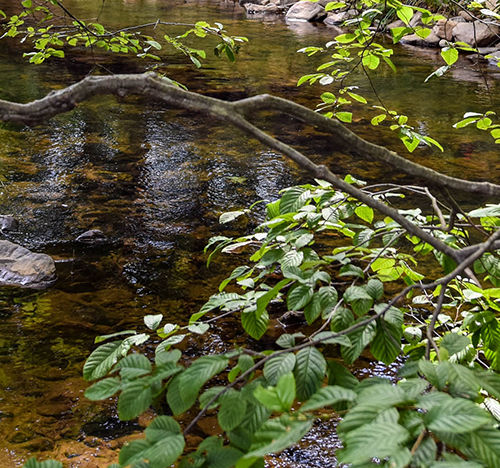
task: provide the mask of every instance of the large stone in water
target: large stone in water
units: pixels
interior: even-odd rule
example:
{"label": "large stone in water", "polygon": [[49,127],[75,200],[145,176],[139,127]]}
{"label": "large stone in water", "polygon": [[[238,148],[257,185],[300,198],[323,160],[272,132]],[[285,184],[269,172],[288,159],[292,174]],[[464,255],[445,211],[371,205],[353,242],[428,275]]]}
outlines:
{"label": "large stone in water", "polygon": [[51,285],[56,279],[56,273],[54,261],[51,257],[45,254],[35,253],[21,246],[6,240],[0,240],[0,285],[7,286],[15,286],[24,288],[43,289]]}
{"label": "large stone in water", "polygon": [[327,15],[327,14],[324,8],[316,3],[313,3],[309,1],[300,1],[294,4],[286,14],[286,20],[291,21],[311,21],[309,22],[322,21]]}

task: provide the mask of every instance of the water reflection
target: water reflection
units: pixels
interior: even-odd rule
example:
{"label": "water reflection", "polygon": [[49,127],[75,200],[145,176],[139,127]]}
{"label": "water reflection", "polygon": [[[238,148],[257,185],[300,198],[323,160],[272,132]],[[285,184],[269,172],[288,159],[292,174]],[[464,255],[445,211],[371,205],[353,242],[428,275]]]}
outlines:
{"label": "water reflection", "polygon": [[[59,280],[53,289],[40,293],[5,291],[0,294],[0,439],[0,466],[16,466],[29,454],[55,453],[71,464],[96,441],[90,439],[113,412],[83,399],[84,382],[80,379],[82,363],[92,345],[94,337],[120,328],[139,328],[145,313],[163,313],[173,321],[184,320],[213,292],[217,281],[233,266],[230,259],[221,259],[215,268],[207,270],[202,250],[209,236],[230,230],[216,223],[222,210],[245,207],[260,199],[274,200],[282,188],[307,179],[295,166],[230,127],[179,111],[173,111],[133,98],[122,100],[103,96],[33,129],[0,124],[0,214],[14,214],[20,221],[21,229],[11,240],[51,253],[57,260]],[[314,26],[299,32],[281,22],[244,21],[244,10],[231,2],[87,1],[68,0],[67,5],[86,18],[97,16],[102,6],[101,21],[120,26],[168,17],[171,21],[221,20],[231,31],[248,35],[251,41],[235,65],[211,58],[203,70],[187,69],[180,56],[167,63],[168,74],[191,87],[222,98],[233,99],[267,91],[312,105],[321,89],[294,87],[298,76],[314,68],[315,62],[293,52],[306,45],[323,43],[333,34],[327,28]],[[389,108],[410,109],[421,131],[449,143],[445,154],[421,150],[410,158],[453,174],[498,180],[498,148],[471,129],[458,135],[450,126],[467,109],[481,110],[498,103],[497,84],[491,85],[491,96],[475,80],[457,85],[453,75],[422,88],[423,80],[433,68],[434,57],[418,58],[402,54],[397,75],[385,72],[373,78]],[[58,63],[57,75],[52,66],[28,67],[13,49],[0,49],[0,98],[28,101],[83,77],[94,65],[83,58]],[[264,115],[261,120],[267,129],[342,174],[349,172],[370,180],[391,176],[390,171],[373,162],[359,161],[337,150],[335,142],[283,116]],[[291,465],[331,466],[337,442],[331,435],[332,428],[319,421],[298,452],[287,451],[279,463]],[[358,113],[356,131],[374,141],[399,149],[393,135],[366,125],[369,117]],[[97,248],[79,245],[73,240],[86,229],[101,229],[112,242]],[[236,332],[236,323],[230,323],[230,331],[219,330],[212,342],[189,345],[200,352],[224,348]],[[101,62],[114,71],[137,71],[142,65],[106,55]],[[389,375],[391,370],[371,362],[362,373]],[[360,75],[353,81],[368,93],[365,80]],[[242,223],[229,234],[236,234],[247,227]]]}

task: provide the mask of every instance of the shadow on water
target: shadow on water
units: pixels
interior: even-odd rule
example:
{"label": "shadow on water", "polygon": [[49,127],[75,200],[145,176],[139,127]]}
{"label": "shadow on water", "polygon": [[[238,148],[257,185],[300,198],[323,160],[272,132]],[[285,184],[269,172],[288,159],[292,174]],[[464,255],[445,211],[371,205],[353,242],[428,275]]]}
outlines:
{"label": "shadow on water", "polygon": [[[118,99],[103,96],[34,128],[0,124],[0,214],[13,214],[20,222],[19,232],[9,235],[10,240],[51,255],[56,259],[59,281],[46,292],[7,290],[0,292],[0,441],[0,467],[17,466],[29,455],[51,454],[73,466],[104,466],[113,459],[121,437],[131,433],[147,421],[124,425],[116,419],[113,400],[98,405],[82,398],[86,383],[80,378],[83,362],[92,348],[94,336],[128,328],[141,328],[144,314],[162,313],[171,321],[185,321],[215,289],[218,282],[231,267],[232,259],[221,259],[214,268],[206,269],[203,247],[212,234],[229,234],[216,222],[222,211],[243,207],[261,199],[274,200],[282,188],[308,179],[291,164],[234,129],[182,111],[167,110],[138,98]],[[246,21],[243,10],[232,2],[104,1],[99,20],[121,26],[167,18],[172,21],[220,20],[231,30],[249,36],[251,42],[234,65],[210,58],[202,71],[187,68],[183,57],[173,56],[165,71],[194,90],[232,100],[265,91],[312,104],[321,90],[295,87],[297,77],[311,70],[314,62],[293,52],[306,45],[319,44],[332,37],[327,27],[289,27],[282,22]],[[489,96],[476,72],[474,81],[452,76],[423,88],[421,84],[435,62],[435,56],[416,57],[403,50],[397,74],[373,77],[380,94],[391,108],[409,109],[422,132],[430,125],[435,137],[449,144],[444,154],[419,149],[411,158],[451,174],[498,181],[498,149],[484,136],[480,141],[472,130],[457,134],[450,126],[466,111],[498,107],[497,83],[491,83]],[[62,61],[36,67],[25,64],[12,43],[0,49],[0,98],[26,102],[77,80],[92,70],[93,64],[82,52]],[[391,177],[407,180],[375,163],[357,160],[339,151],[332,140],[283,116],[256,115],[265,128],[342,174],[351,173],[368,180]],[[333,466],[337,442],[328,423],[321,420],[300,444],[301,451],[291,450],[269,461],[269,466]],[[209,342],[188,344],[188,352],[200,353],[223,349],[238,340],[237,323],[230,322],[214,334]],[[370,116],[355,114],[355,131],[372,140],[399,150],[394,136],[366,125]],[[141,65],[120,57],[100,57],[103,66],[115,72],[139,72]],[[78,235],[89,229],[101,229],[110,241],[99,247],[83,246],[74,241]],[[102,2],[67,0],[66,5],[84,18],[95,16]],[[395,371],[368,361],[359,374],[391,377]],[[256,220],[242,221],[230,235],[246,230]],[[360,75],[354,80],[365,92],[370,91]]]}

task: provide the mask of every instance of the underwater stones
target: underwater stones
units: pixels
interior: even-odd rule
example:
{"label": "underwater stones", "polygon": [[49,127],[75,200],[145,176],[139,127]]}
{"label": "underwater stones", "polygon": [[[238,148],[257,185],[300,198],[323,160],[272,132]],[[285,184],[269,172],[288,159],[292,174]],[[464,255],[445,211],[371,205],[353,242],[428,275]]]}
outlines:
{"label": "underwater stones", "polygon": [[104,233],[97,229],[93,229],[84,232],[77,237],[76,240],[78,242],[89,245],[100,245],[106,243],[108,240]]}
{"label": "underwater stones", "polygon": [[42,289],[46,288],[52,284],[56,279],[55,263],[51,257],[45,254],[35,253],[21,246],[6,240],[0,240],[0,285],[7,286],[15,286],[23,288]]}

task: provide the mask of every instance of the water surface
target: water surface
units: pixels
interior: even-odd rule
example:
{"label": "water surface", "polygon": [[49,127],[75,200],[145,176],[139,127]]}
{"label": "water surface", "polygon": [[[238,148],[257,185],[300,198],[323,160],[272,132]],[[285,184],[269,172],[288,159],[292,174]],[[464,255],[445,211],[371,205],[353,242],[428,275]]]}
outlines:
{"label": "water surface", "polygon": [[[137,423],[119,423],[110,400],[106,408],[83,399],[85,384],[79,375],[96,335],[127,328],[141,328],[144,314],[162,313],[171,321],[184,322],[212,293],[234,260],[222,259],[211,270],[206,268],[203,246],[213,234],[237,234],[253,224],[243,222],[229,231],[216,223],[221,211],[244,207],[260,199],[274,200],[282,188],[308,179],[306,174],[233,128],[184,111],[168,110],[139,98],[100,97],[34,128],[0,123],[0,214],[12,214],[20,220],[20,230],[7,238],[32,249],[49,253],[56,259],[59,281],[45,292],[2,290],[0,296],[0,467],[19,466],[28,455],[55,456],[69,466],[106,466],[124,435],[137,431]],[[248,20],[238,4],[213,1],[66,1],[66,5],[79,16],[119,27],[161,19],[188,23],[203,19],[223,22],[229,31],[248,36],[250,41],[234,65],[211,57],[200,71],[188,66],[182,55],[165,56],[164,72],[196,91],[232,100],[262,92],[291,97],[314,108],[320,89],[316,87],[294,87],[299,75],[310,72],[319,61],[295,53],[301,46],[322,44],[333,36],[330,29],[307,24],[287,25],[282,21]],[[450,127],[467,110],[482,111],[499,107],[498,81],[491,81],[486,88],[483,76],[468,65],[443,79],[422,83],[437,61],[435,52],[403,49],[397,59],[398,73],[386,71],[373,78],[381,98],[389,107],[406,112],[420,128],[445,144],[445,153],[420,148],[410,158],[452,175],[500,182],[498,149],[483,131],[458,132]],[[142,63],[122,57],[99,57],[99,66],[81,51],[40,67],[26,64],[12,43],[0,42],[0,98],[25,102],[79,80],[91,72],[141,72]],[[371,181],[387,179],[408,180],[389,168],[341,153],[333,140],[282,116],[255,116],[264,127],[340,174],[351,173]],[[271,466],[326,466],[338,443],[330,440],[332,429],[319,422],[314,432],[301,443],[302,451],[290,451],[269,462]],[[189,342],[187,351],[195,353],[224,350],[238,338],[235,324],[229,323],[204,343]],[[398,150],[402,148],[392,134],[367,126],[369,116],[356,109],[354,129],[366,138]],[[111,241],[102,247],[85,247],[75,242],[76,236],[89,229],[101,229]],[[374,362],[361,372],[391,376],[392,372]],[[359,74],[352,79],[364,93],[371,93],[365,79]]]}

